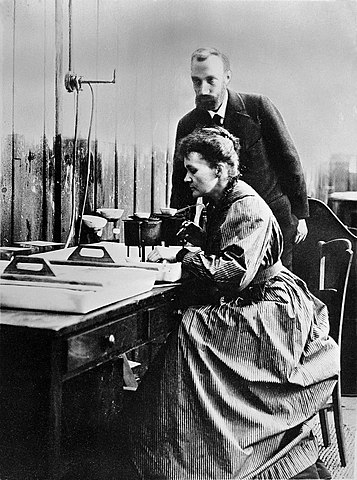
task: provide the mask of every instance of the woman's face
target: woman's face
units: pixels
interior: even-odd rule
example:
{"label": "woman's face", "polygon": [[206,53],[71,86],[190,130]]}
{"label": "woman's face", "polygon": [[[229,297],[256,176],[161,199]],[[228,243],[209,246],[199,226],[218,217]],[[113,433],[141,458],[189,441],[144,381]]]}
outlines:
{"label": "woman's face", "polygon": [[201,154],[196,152],[190,152],[184,160],[184,164],[186,169],[186,175],[184,181],[188,183],[190,188],[191,188],[193,197],[195,198],[203,196],[211,197],[214,193],[217,187],[218,180],[216,168],[211,168],[207,162]]}

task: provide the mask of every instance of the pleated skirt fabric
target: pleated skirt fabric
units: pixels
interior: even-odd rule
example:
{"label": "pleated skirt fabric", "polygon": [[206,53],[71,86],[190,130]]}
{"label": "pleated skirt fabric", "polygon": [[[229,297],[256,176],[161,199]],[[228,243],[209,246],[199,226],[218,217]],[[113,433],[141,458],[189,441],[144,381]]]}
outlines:
{"label": "pleated skirt fabric", "polygon": [[193,306],[186,309],[179,326],[170,336],[143,379],[126,415],[129,454],[139,473],[139,478],[147,480],[217,480],[261,478],[291,478],[317,460],[317,447],[310,428],[311,419],[330,395],[335,383],[334,375],[339,371],[339,356],[337,346],[328,335],[328,320],[326,307],[307,291],[304,283],[287,270],[283,271],[265,283],[257,298],[247,299],[222,300],[214,305]]}

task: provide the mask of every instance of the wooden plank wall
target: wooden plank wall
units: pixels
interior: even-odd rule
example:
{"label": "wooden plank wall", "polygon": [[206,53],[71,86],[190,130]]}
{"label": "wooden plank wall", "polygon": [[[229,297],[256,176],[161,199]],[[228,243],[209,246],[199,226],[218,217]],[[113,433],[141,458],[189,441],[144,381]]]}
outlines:
{"label": "wooden plank wall", "polygon": [[[59,78],[59,88],[63,90],[55,93],[53,87],[58,72],[67,72],[68,52],[68,29],[69,15],[66,2],[52,0],[39,2],[28,2],[24,0],[6,0],[4,7],[6,19],[4,23],[6,48],[13,53],[6,58],[7,83],[13,90],[3,95],[4,111],[1,153],[1,246],[8,246],[20,241],[41,240],[66,242],[71,224],[74,147],[75,94],[64,91],[64,83]],[[156,142],[150,131],[151,124],[143,114],[132,125],[115,113],[113,131],[104,137],[99,126],[100,116],[96,110],[92,128],[90,178],[87,201],[84,212],[90,214],[102,207],[124,208],[124,219],[136,210],[147,211],[157,211],[168,199],[167,174],[167,164],[172,162],[172,146],[165,142]],[[77,219],[80,212],[86,180],[88,155],[87,142],[89,107],[87,85],[83,85],[83,92],[79,92],[79,120],[75,167],[75,211]],[[92,3],[93,15],[97,17],[95,69],[88,74],[92,80],[101,76],[99,67],[101,44],[99,18],[104,23],[105,10],[98,12],[99,3]],[[97,106],[106,94],[97,86],[94,91]],[[28,43],[28,32],[32,30],[35,16],[37,32]],[[111,238],[111,224],[104,231],[104,237]],[[31,70],[24,60],[31,57]],[[76,51],[72,46],[72,54],[75,58]],[[110,85],[103,89],[118,88]],[[117,58],[113,59],[113,67],[117,62]],[[134,127],[134,133],[127,132]],[[142,88],[139,80],[137,88]],[[112,73],[108,72],[107,81]],[[120,108],[120,101],[115,100]],[[59,165],[61,170],[56,172]]]}
{"label": "wooden plank wall", "polygon": [[[85,213],[91,213],[102,206],[124,208],[124,219],[137,210],[156,211],[168,202],[169,196],[175,126],[182,113],[190,109],[194,101],[180,91],[187,73],[175,64],[175,58],[163,67],[162,63],[162,58],[171,58],[170,46],[143,22],[141,36],[130,37],[130,23],[121,21],[121,2],[93,0],[73,2],[72,44],[70,57],[69,8],[70,0],[2,0],[4,53],[3,68],[1,155],[1,246],[10,246],[15,242],[31,240],[67,241],[71,220],[73,173],[75,167],[75,214],[79,214],[85,186],[90,105],[91,101],[88,85],[84,85],[78,96],[78,134],[76,162],[74,168],[75,93],[68,93],[64,87],[64,76],[70,68],[87,79],[111,80],[114,68],[118,69],[116,85],[93,85],[95,102],[90,149],[90,181]],[[309,194],[325,201],[330,185],[329,173],[309,165],[307,176]],[[138,16],[135,9],[131,12],[130,2],[125,2],[126,18]],[[163,68],[173,82],[157,82]],[[147,58],[148,70],[142,75],[142,58]],[[104,32],[112,28],[112,40],[109,44]],[[346,177],[346,188],[351,185],[356,188],[355,180]],[[86,9],[86,21],[82,23],[80,7]],[[112,235],[109,226],[104,232],[108,238]],[[159,40],[162,57],[157,56]],[[165,3],[167,14],[171,12],[169,5]],[[143,13],[148,6],[143,4]]]}
{"label": "wooden plank wall", "polygon": [[[3,3],[3,11],[7,20],[3,22],[5,50],[12,53],[4,58],[3,88],[2,95],[3,115],[1,145],[1,184],[2,188],[1,205],[2,218],[1,225],[1,245],[11,245],[17,241],[44,239],[53,239],[54,180],[53,132],[54,102],[53,92],[48,86],[48,77],[53,78],[54,64],[54,38],[51,34],[54,20],[54,2],[43,3],[41,15],[31,2],[16,1]],[[29,30],[33,32],[31,44],[22,36],[20,32]]]}

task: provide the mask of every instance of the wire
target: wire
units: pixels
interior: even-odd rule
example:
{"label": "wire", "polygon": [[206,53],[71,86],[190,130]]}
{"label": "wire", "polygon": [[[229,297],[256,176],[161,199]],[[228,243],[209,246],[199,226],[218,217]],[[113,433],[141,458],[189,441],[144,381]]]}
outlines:
{"label": "wire", "polygon": [[75,90],[76,99],[75,102],[75,124],[74,133],[73,152],[72,175],[72,193],[71,197],[72,203],[71,222],[66,242],[64,248],[68,248],[70,242],[73,235],[75,221],[76,205],[75,201],[76,197],[75,181],[76,166],[77,152],[77,145],[78,123],[78,107],[79,91]]}
{"label": "wire", "polygon": [[72,64],[72,0],[69,0],[68,5],[69,26],[69,72],[71,72]]}
{"label": "wire", "polygon": [[90,176],[91,156],[90,142],[91,140],[91,133],[93,120],[94,108],[94,94],[93,89],[91,83],[88,83],[91,91],[91,109],[87,140],[87,166],[86,181],[84,193],[83,198],[82,206],[79,218],[79,226],[78,239],[78,243],[80,243],[81,234],[82,226],[84,211],[88,194]]}

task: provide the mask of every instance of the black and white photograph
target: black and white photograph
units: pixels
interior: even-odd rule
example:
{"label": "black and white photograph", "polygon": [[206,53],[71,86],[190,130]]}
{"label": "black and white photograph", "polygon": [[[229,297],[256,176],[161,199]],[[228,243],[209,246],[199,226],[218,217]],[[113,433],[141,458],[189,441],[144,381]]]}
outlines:
{"label": "black and white photograph", "polygon": [[357,0],[0,0],[0,480],[355,480],[357,476]]}

